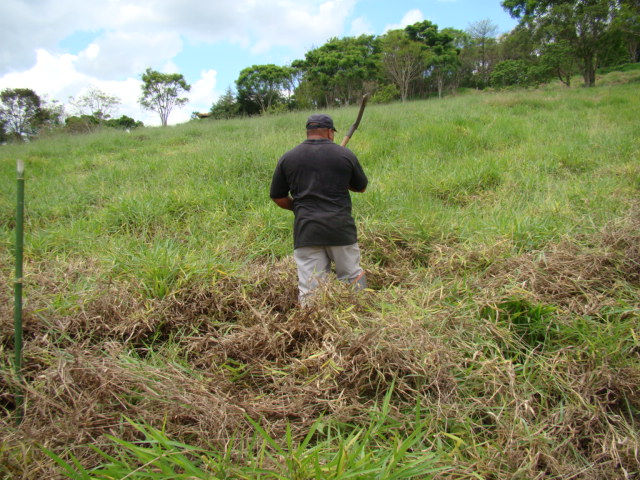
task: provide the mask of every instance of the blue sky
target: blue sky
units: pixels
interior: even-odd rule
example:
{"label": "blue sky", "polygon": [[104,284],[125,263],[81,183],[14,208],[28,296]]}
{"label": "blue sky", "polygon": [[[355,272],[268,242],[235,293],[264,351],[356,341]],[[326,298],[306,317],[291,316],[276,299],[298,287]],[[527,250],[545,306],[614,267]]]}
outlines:
{"label": "blue sky", "polygon": [[29,87],[41,95],[66,103],[69,97],[82,95],[90,88],[97,88],[122,100],[118,114],[127,114],[148,124],[159,124],[155,113],[142,111],[137,104],[140,88],[140,74],[148,67],[168,72],[181,72],[192,86],[189,104],[171,114],[170,123],[186,121],[193,110],[206,111],[226,88],[233,85],[241,69],[254,64],[273,63],[283,65],[303,56],[306,51],[332,38],[366,33],[380,35],[390,28],[397,28],[426,19],[436,23],[440,28],[453,27],[466,30],[472,22],[489,18],[503,34],[517,24],[501,7],[499,0],[271,0],[237,0],[233,2],[190,0],[141,0],[137,1],[115,0],[45,0],[33,1],[3,0],[0,6],[0,88]]}

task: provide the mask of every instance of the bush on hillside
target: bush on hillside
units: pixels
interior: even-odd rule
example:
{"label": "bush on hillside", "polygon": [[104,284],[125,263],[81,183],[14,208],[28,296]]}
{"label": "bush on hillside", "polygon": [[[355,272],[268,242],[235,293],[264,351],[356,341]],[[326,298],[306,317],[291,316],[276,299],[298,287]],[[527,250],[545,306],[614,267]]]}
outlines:
{"label": "bush on hillside", "polygon": [[73,116],[66,118],[65,123],[65,130],[71,133],[88,133],[94,131],[100,125],[100,121],[95,116],[91,115],[82,115],[78,116]]}
{"label": "bush on hillside", "polygon": [[133,129],[145,126],[142,121],[138,121],[126,115],[122,115],[122,116],[116,119],[109,119],[103,122],[105,126],[113,128],[122,129]]}
{"label": "bush on hillside", "polygon": [[72,133],[89,133],[95,130],[101,126],[125,130],[128,129],[132,129],[144,126],[143,122],[134,119],[125,115],[123,115],[116,119],[101,119],[99,116],[95,115],[84,115],[68,117],[65,121],[65,131]]}
{"label": "bush on hillside", "polygon": [[398,88],[395,84],[388,84],[390,85],[385,85],[379,88],[371,98],[371,102],[378,104],[385,103],[389,103],[393,101],[398,100],[400,95]]}
{"label": "bush on hillside", "polygon": [[492,72],[490,82],[493,87],[500,88],[511,86],[525,87],[538,84],[548,77],[547,68],[531,64],[523,60],[506,60],[497,64]]}

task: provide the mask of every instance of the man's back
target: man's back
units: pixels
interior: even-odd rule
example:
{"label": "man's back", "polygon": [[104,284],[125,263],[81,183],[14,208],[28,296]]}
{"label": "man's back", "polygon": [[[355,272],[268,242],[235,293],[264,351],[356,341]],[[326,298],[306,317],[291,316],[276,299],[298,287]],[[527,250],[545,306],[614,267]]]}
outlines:
{"label": "man's back", "polygon": [[319,245],[348,245],[357,242],[355,224],[351,215],[351,201],[348,189],[363,190],[367,184],[367,179],[355,155],[349,150],[334,143],[327,139],[312,139],[304,142],[282,156],[275,170],[270,193],[272,198],[284,197],[290,192],[293,199],[295,218],[294,231],[295,247]]}

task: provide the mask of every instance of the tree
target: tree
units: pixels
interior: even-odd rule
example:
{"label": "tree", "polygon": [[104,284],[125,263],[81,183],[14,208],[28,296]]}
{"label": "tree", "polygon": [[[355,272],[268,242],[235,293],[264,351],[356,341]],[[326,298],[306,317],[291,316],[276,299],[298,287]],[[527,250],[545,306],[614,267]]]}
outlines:
{"label": "tree", "polygon": [[382,65],[386,73],[397,87],[402,101],[405,102],[410,92],[410,88],[413,82],[421,76],[425,68],[423,50],[420,44],[410,39],[405,31],[401,30],[394,30],[388,32],[382,39]]}
{"label": "tree", "polygon": [[356,102],[367,89],[367,84],[378,81],[381,73],[380,64],[380,40],[374,36],[362,35],[358,37],[333,38],[320,47],[309,51],[305,54],[305,60],[296,61],[292,65],[303,72],[303,79],[296,91],[296,96],[301,91],[312,97],[313,106],[343,105]]}
{"label": "tree", "polygon": [[451,28],[446,28],[441,30],[442,34],[445,34],[452,38],[452,45],[456,50],[457,53],[455,65],[455,70],[452,75],[450,80],[452,88],[457,88],[472,76],[473,68],[473,59],[471,53],[472,40],[468,33],[462,30]]}
{"label": "tree", "polygon": [[290,81],[291,73],[290,69],[286,67],[282,67],[272,64],[265,65],[255,65],[246,68],[241,71],[236,82],[239,97],[255,102],[259,107],[260,112],[263,113],[276,103],[283,98],[283,92],[288,86]]}
{"label": "tree", "polygon": [[640,0],[622,0],[620,3],[620,9],[615,20],[615,25],[621,32],[627,47],[629,61],[633,63],[640,61]]}
{"label": "tree", "polygon": [[590,86],[595,86],[595,74],[601,56],[605,54],[611,43],[612,22],[619,10],[619,2],[612,0],[503,0],[502,5],[513,17],[519,19],[522,24],[526,24],[538,31],[543,44],[563,42],[570,47],[571,53],[579,63],[585,85]]}
{"label": "tree", "polygon": [[542,77],[540,68],[539,67],[524,60],[512,60],[510,59],[497,63],[494,67],[491,74],[490,81],[491,85],[498,88],[510,86],[516,86],[525,87],[539,83]]}
{"label": "tree", "polygon": [[572,54],[570,46],[564,39],[553,43],[549,43],[542,47],[541,52],[540,59],[542,66],[555,75],[567,87],[571,87],[571,77],[575,72],[575,58]]}
{"label": "tree", "polygon": [[405,27],[405,31],[408,35],[410,39],[422,44],[426,69],[424,73],[435,80],[439,97],[441,97],[447,79],[453,78],[460,64],[458,57],[460,51],[454,43],[455,37],[451,33],[438,31],[438,26],[427,20]]}
{"label": "tree", "polygon": [[109,119],[115,112],[121,102],[118,97],[109,95],[97,88],[92,87],[83,95],[74,100],[73,96],[69,98],[69,103],[75,108],[77,116],[90,115],[95,116],[99,121]]}
{"label": "tree", "polygon": [[166,126],[170,113],[175,106],[181,106],[187,103],[188,98],[180,96],[191,90],[191,86],[187,83],[182,74],[165,74],[148,68],[142,76],[142,95],[139,100],[142,107],[148,110],[157,112],[161,120],[162,126]]}
{"label": "tree", "polygon": [[228,87],[225,92],[212,106],[210,110],[211,117],[215,119],[228,119],[240,115],[239,105],[231,88],[232,87]]}
{"label": "tree", "polygon": [[493,65],[496,60],[496,41],[497,27],[490,19],[485,19],[470,24],[467,31],[472,40],[473,49],[475,53],[475,71],[480,80],[480,85],[484,87],[488,85]]}
{"label": "tree", "polygon": [[33,90],[25,88],[18,88],[16,89],[5,89],[0,94],[0,120],[4,125],[4,130],[18,139],[34,135],[37,133],[43,119],[42,100]]}

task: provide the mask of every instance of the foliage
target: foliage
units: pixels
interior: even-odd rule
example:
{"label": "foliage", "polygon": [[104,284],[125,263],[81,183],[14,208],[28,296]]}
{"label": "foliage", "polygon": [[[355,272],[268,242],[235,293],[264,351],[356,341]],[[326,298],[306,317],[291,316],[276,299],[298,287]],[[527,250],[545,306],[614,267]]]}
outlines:
{"label": "foliage", "polygon": [[576,73],[575,58],[572,54],[570,44],[563,40],[559,40],[555,42],[545,44],[542,48],[540,58],[542,64],[548,71],[553,73],[562,83],[568,87],[571,85],[571,77]]}
{"label": "foliage", "polygon": [[166,126],[171,112],[174,107],[183,105],[187,103],[188,98],[180,96],[191,90],[182,74],[165,74],[148,68],[142,76],[142,95],[139,100],[142,107],[148,110],[154,111],[158,113],[161,120],[162,126]]}
{"label": "foliage", "polygon": [[142,121],[138,121],[126,115],[122,115],[121,117],[109,119],[103,122],[105,126],[118,129],[129,130],[137,128],[143,127],[144,125]]}
{"label": "foliage", "polygon": [[80,115],[78,116],[72,116],[65,119],[65,129],[71,133],[88,133],[93,131],[102,126],[118,129],[127,130],[143,127],[143,123],[125,115],[123,115],[119,118],[107,119],[93,115]]}
{"label": "foliage", "polygon": [[511,15],[534,28],[543,43],[563,42],[564,45],[570,46],[572,54],[579,62],[585,85],[592,87],[595,83],[595,72],[599,65],[599,58],[603,56],[611,46],[613,31],[613,25],[611,21],[617,11],[616,5],[609,0],[503,0],[502,5]]}
{"label": "foliage", "polygon": [[387,33],[382,39],[382,65],[387,75],[394,83],[398,91],[403,102],[408,98],[410,91],[410,87],[415,80],[421,77],[425,69],[425,57],[421,44],[415,41],[410,39],[406,32],[402,30],[394,30]]}
{"label": "foliage", "polygon": [[81,115],[79,116],[70,116],[65,119],[65,129],[71,133],[88,133],[94,130],[99,127],[100,123],[99,119],[92,115]]}
{"label": "foliage", "polygon": [[454,77],[459,65],[459,51],[454,42],[455,38],[450,32],[438,32],[438,26],[427,20],[405,27],[405,31],[411,40],[418,42],[422,45],[425,60],[426,74],[434,79],[437,86],[438,97],[441,97],[446,83]]}
{"label": "foliage", "polygon": [[520,86],[521,87],[530,85],[532,83],[530,67],[524,60],[506,60],[496,65],[491,75],[491,85],[495,87],[516,86]]}
{"label": "foliage", "polygon": [[621,33],[627,47],[628,57],[627,62],[640,62],[640,1],[636,0],[622,0],[620,3],[620,9],[614,19],[614,25]]}
{"label": "foliage", "polygon": [[6,142],[9,138],[9,137],[5,129],[5,121],[1,119],[0,120],[0,143]]}
{"label": "foliage", "polygon": [[73,106],[76,111],[76,115],[80,117],[92,115],[99,121],[106,120],[112,117],[121,102],[118,97],[109,95],[97,88],[91,88],[84,94],[76,99],[72,97],[69,98],[69,103]]}
{"label": "foliage", "polygon": [[394,84],[387,84],[389,85],[384,85],[378,88],[371,98],[371,103],[376,104],[390,103],[391,102],[398,99],[400,97],[400,93],[397,86]]}
{"label": "foliage", "polygon": [[212,106],[210,110],[211,117],[215,119],[227,119],[235,117],[240,114],[239,105],[231,88],[232,87],[228,87],[225,92]]}
{"label": "foliage", "polygon": [[380,75],[380,40],[374,36],[362,35],[358,37],[333,38],[320,47],[308,51],[305,55],[305,59],[294,62],[292,66],[303,72],[304,78],[297,90],[305,90],[311,101],[317,107],[354,103],[364,94],[366,82],[376,82]]}
{"label": "foliage", "polygon": [[15,138],[18,139],[35,135],[43,122],[43,114],[46,115],[43,109],[42,99],[32,90],[25,88],[18,88],[14,89],[5,89],[0,94],[0,119],[4,125],[4,130]]}
{"label": "foliage", "polygon": [[[243,103],[252,102],[258,107],[262,114],[272,106],[283,100],[285,91],[289,85],[292,71],[289,67],[282,67],[272,64],[265,65],[255,65],[246,68],[241,71],[236,82],[238,97]],[[248,108],[245,107],[245,113],[251,113]]]}

